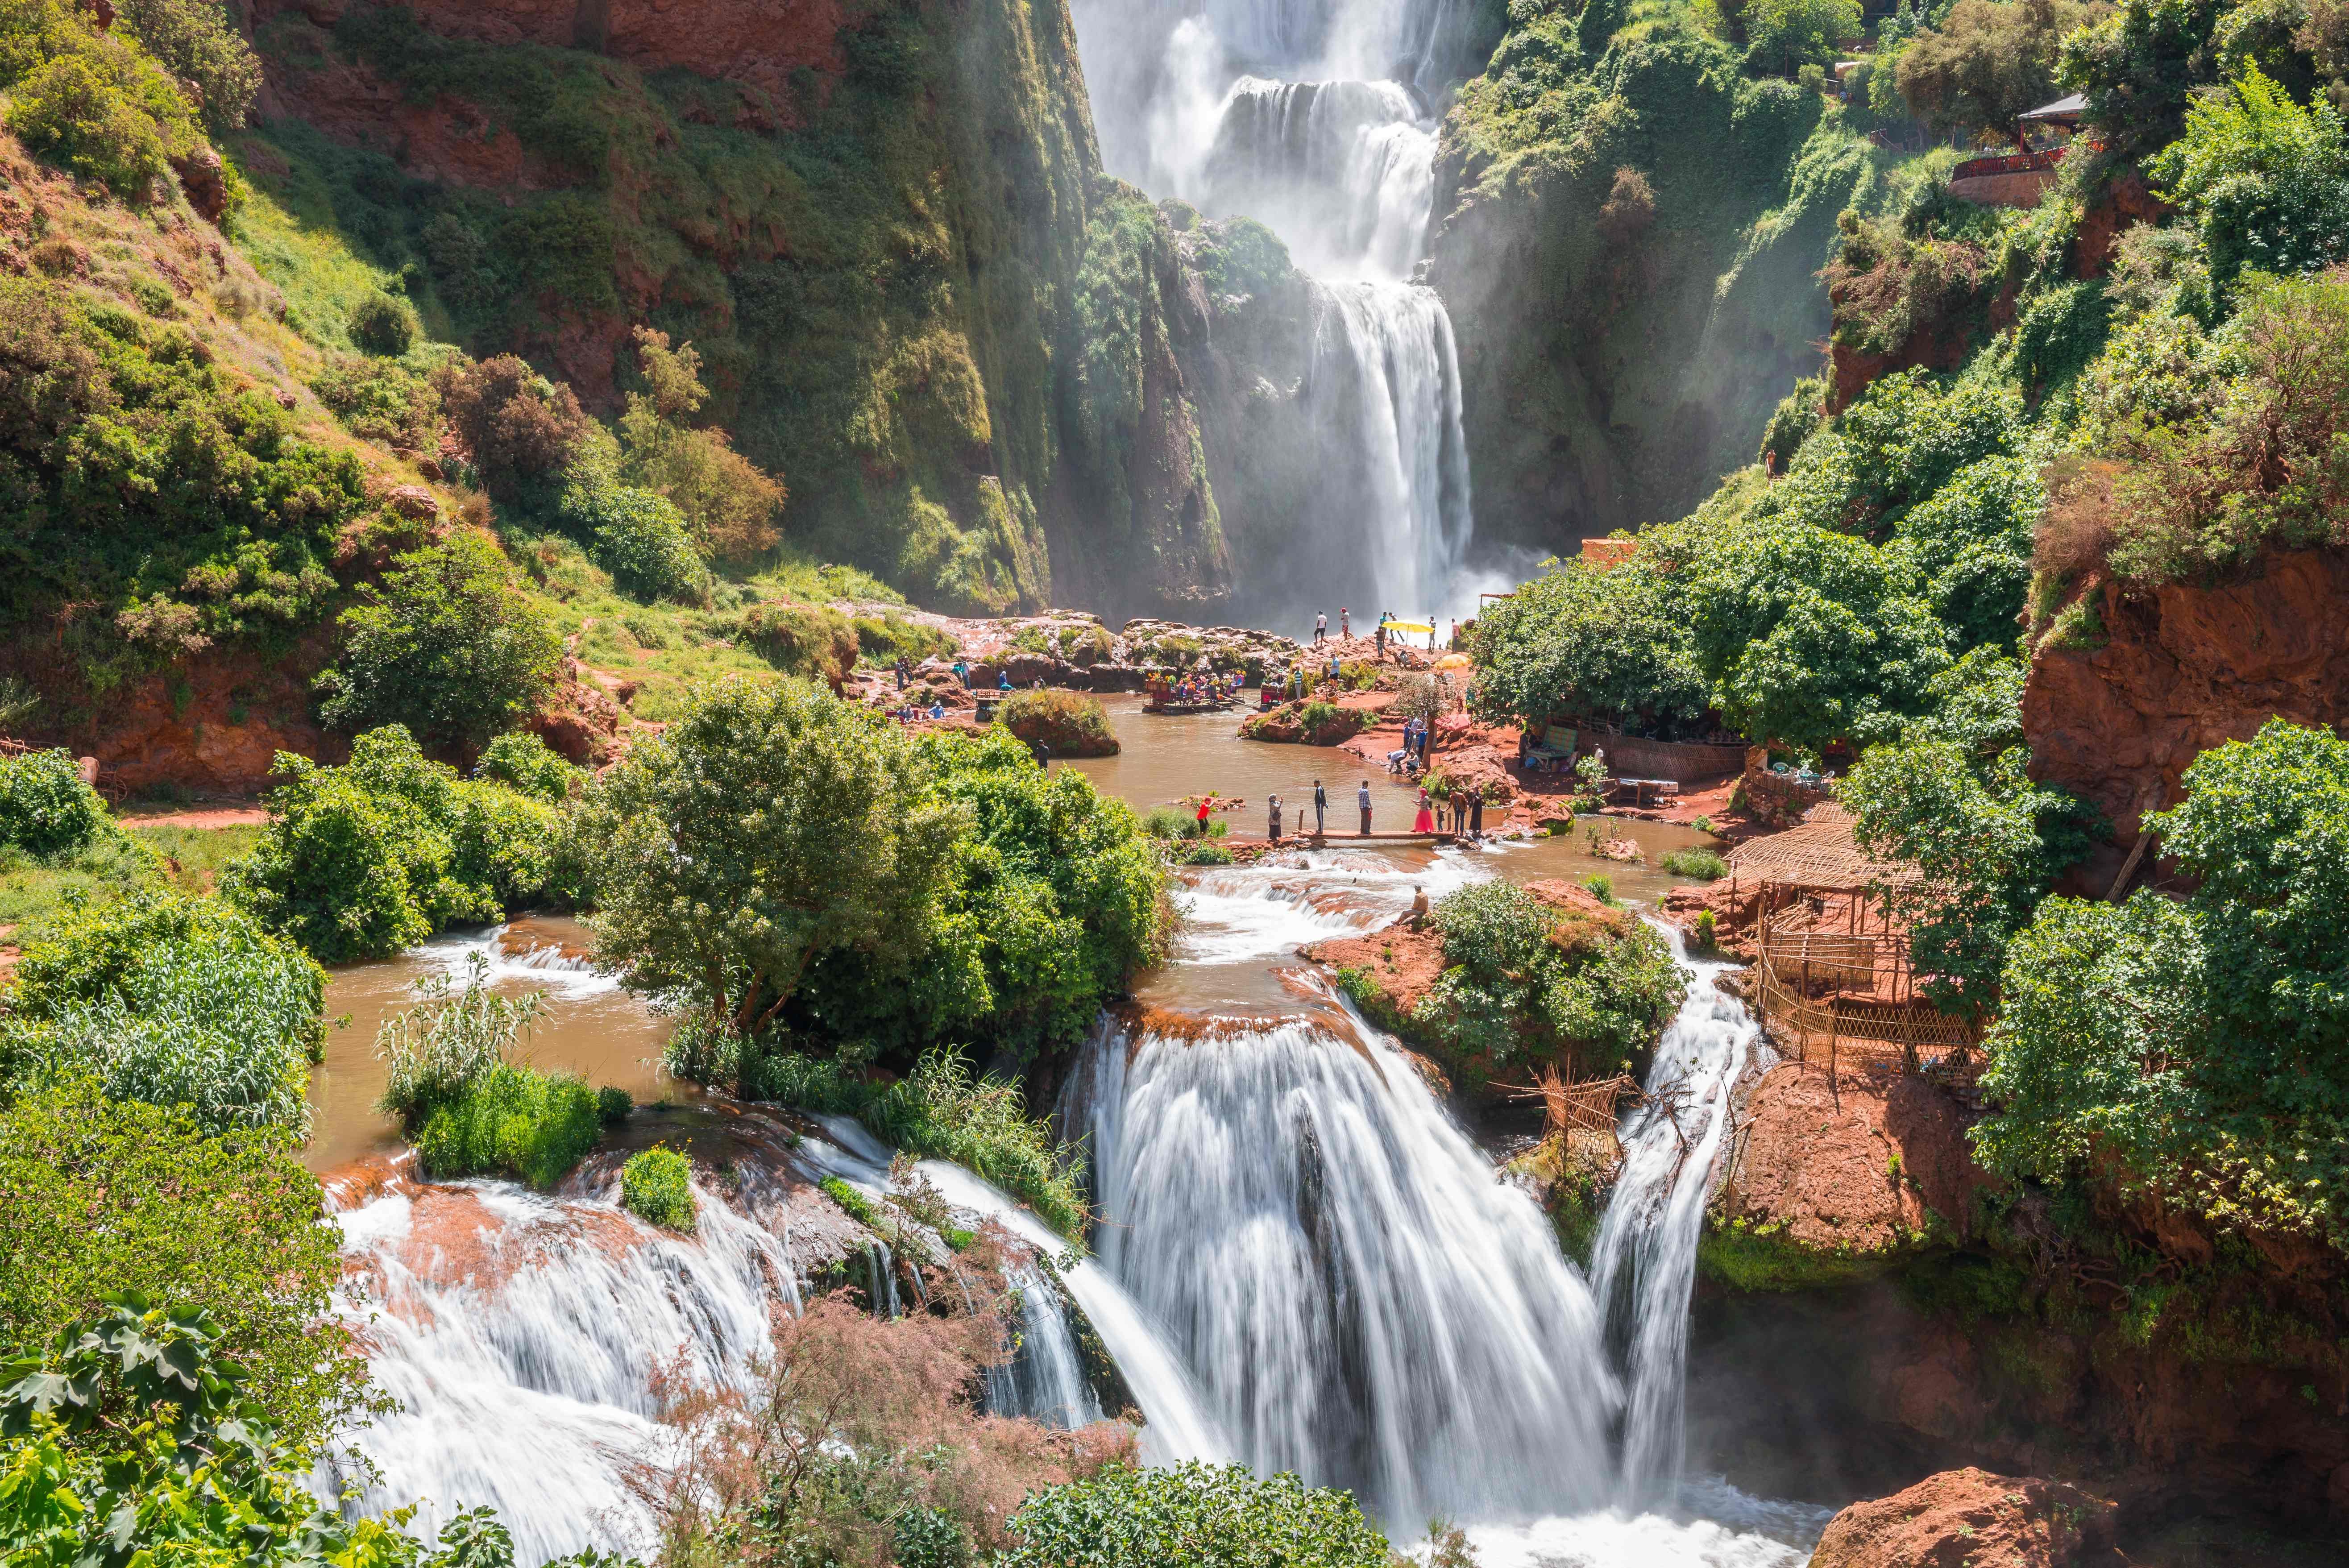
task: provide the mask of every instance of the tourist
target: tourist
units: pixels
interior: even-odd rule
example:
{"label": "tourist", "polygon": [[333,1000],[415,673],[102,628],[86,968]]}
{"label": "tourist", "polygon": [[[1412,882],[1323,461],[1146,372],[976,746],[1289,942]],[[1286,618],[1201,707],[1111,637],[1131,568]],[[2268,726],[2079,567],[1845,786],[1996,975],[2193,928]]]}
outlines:
{"label": "tourist", "polygon": [[1431,915],[1431,906],[1423,886],[1414,885],[1414,897],[1409,918],[1413,930],[1423,929]]}
{"label": "tourist", "polygon": [[1361,781],[1358,791],[1358,802],[1361,836],[1369,836],[1371,830],[1372,814],[1372,803],[1368,779],[1364,779]]}
{"label": "tourist", "polygon": [[1316,837],[1324,835],[1327,801],[1326,792],[1321,780],[1317,779],[1314,782],[1313,802],[1316,819]]}
{"label": "tourist", "polygon": [[928,717],[933,721],[942,720],[945,717],[945,708],[941,698],[935,696],[928,710]]}
{"label": "tourist", "polygon": [[1327,619],[1326,613],[1317,612],[1314,639],[1316,645],[1322,643],[1326,636]]}
{"label": "tourist", "polygon": [[1468,809],[1468,791],[1464,788],[1454,787],[1450,797],[1452,821],[1452,830],[1456,838],[1465,832]]}
{"label": "tourist", "polygon": [[1277,794],[1271,796],[1268,802],[1269,819],[1268,839],[1276,843],[1283,837],[1283,812],[1281,799]]}
{"label": "tourist", "polygon": [[1385,656],[1387,635],[1387,622],[1383,613],[1375,631],[1376,657],[1382,662]]}
{"label": "tourist", "polygon": [[970,689],[972,683],[971,674],[969,666],[964,659],[958,657],[952,666],[953,672],[965,689]]}
{"label": "tourist", "polygon": [[1033,758],[1040,769],[1049,770],[1050,752],[1048,745],[1040,738],[1031,743],[1030,749]]}
{"label": "tourist", "polygon": [[1483,830],[1484,799],[1482,789],[1471,792],[1469,809],[1470,812],[1469,831],[1472,838],[1481,843]]}
{"label": "tourist", "polygon": [[997,686],[999,692],[1010,692],[1013,688],[1009,676],[1008,665],[999,670],[999,675]]}
{"label": "tourist", "polygon": [[1203,840],[1207,837],[1207,830],[1213,796],[1211,791],[1210,794],[1200,799],[1196,813],[1197,837]]}
{"label": "tourist", "polygon": [[1426,790],[1423,789],[1419,791],[1417,806],[1413,830],[1414,833],[1433,834],[1436,830],[1431,808],[1431,799]]}
{"label": "tourist", "polygon": [[909,669],[906,660],[901,655],[895,661],[894,665],[896,686],[901,693],[906,689],[909,676]]}
{"label": "tourist", "polygon": [[1340,618],[1340,636],[1341,640],[1350,638],[1350,611],[1345,607],[1341,606]]}

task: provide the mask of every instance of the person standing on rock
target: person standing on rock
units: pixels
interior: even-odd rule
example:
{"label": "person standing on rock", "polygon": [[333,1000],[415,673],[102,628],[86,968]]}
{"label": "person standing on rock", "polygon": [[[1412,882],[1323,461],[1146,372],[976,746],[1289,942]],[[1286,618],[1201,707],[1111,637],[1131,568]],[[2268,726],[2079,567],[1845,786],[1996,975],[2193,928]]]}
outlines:
{"label": "person standing on rock", "polygon": [[1347,607],[1341,606],[1340,618],[1340,640],[1350,638],[1350,611]]}
{"label": "person standing on rock", "polygon": [[1269,818],[1268,839],[1277,844],[1283,835],[1283,811],[1281,799],[1277,794],[1269,797],[1268,805]]}
{"label": "person standing on rock", "polygon": [[908,684],[909,672],[906,661],[901,655],[896,660],[894,666],[896,686],[901,693],[905,691]]}
{"label": "person standing on rock", "polygon": [[1469,831],[1473,839],[1481,842],[1483,831],[1484,797],[1480,789],[1473,792],[1470,799],[1470,812]]}
{"label": "person standing on rock", "polygon": [[1314,782],[1313,803],[1316,819],[1316,837],[1324,836],[1327,802],[1326,792],[1322,781],[1317,779]]}
{"label": "person standing on rock", "polygon": [[1371,797],[1368,781],[1365,778],[1361,781],[1358,790],[1358,802],[1361,836],[1369,836],[1371,830],[1372,814]]}
{"label": "person standing on rock", "polygon": [[1468,809],[1468,792],[1466,789],[1455,786],[1452,792],[1450,799],[1453,830],[1455,837],[1463,836],[1465,832]]}
{"label": "person standing on rock", "polygon": [[1385,655],[1388,632],[1386,616],[1382,614],[1376,628],[1374,636],[1377,658],[1382,662]]}
{"label": "person standing on rock", "polygon": [[1317,612],[1314,641],[1317,645],[1325,640],[1327,623],[1326,613]]}

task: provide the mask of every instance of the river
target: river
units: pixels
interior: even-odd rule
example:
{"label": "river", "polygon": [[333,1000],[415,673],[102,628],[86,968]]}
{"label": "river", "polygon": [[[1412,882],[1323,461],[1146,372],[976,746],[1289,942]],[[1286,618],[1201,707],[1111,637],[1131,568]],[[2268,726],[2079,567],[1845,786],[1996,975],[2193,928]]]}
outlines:
{"label": "river", "polygon": [[[1577,877],[1603,867],[1636,896],[1661,883],[1660,872],[1597,861],[1572,838],[1467,850],[1334,849],[1183,873],[1185,919],[1173,961],[1141,984],[1148,1030],[1137,1040],[1105,1023],[1058,1110],[1092,1140],[1102,1218],[1096,1253],[1067,1283],[1136,1395],[1150,1459],[1229,1458],[1354,1490],[1400,1542],[1438,1515],[1464,1522],[1486,1568],[1558,1563],[1768,1565],[1800,1563],[1826,1512],[1750,1498],[1714,1478],[1683,1476],[1679,1411],[1697,1226],[1734,1078],[1760,1046],[1742,1007],[1711,985],[1713,965],[1686,960],[1692,994],[1655,1057],[1654,1080],[1688,1083],[1678,1119],[1644,1111],[1625,1123],[1626,1167],[1588,1273],[1562,1255],[1545,1217],[1430,1091],[1402,1053],[1295,959],[1299,943],[1383,924],[1423,887],[1433,897],[1479,877]],[[514,1527],[523,1556],[641,1541],[647,1524],[616,1479],[656,1444],[646,1369],[681,1349],[704,1377],[740,1377],[765,1342],[765,1313],[796,1305],[808,1254],[833,1243],[757,1177],[790,1163],[881,1191],[888,1153],[851,1123],[783,1147],[658,1070],[662,1021],[583,963],[575,924],[550,920],[446,939],[394,962],[336,971],[328,1011],[352,1015],[314,1081],[315,1163],[326,1170],[397,1145],[373,1110],[372,1022],[409,999],[417,976],[489,953],[499,989],[547,988],[554,1009],[531,1054],[672,1107],[657,1122],[736,1171],[737,1205],[708,1201],[699,1238],[655,1235],[595,1190],[542,1198],[497,1181],[386,1191],[346,1179],[343,1222],[378,1379],[405,1407],[358,1438],[380,1472],[362,1491],[371,1506],[426,1499],[424,1523],[458,1506],[493,1501]],[[1244,794],[1309,781],[1335,753],[1236,740],[1234,716],[1161,719],[1120,705],[1121,757],[1073,764],[1140,807],[1210,787]],[[1025,1352],[996,1393],[1002,1406],[1070,1421],[1096,1416],[1056,1307],[1031,1305]],[[966,1171],[926,1166],[947,1196],[1046,1240],[1032,1220]],[[1696,838],[1665,828],[1656,851]]]}

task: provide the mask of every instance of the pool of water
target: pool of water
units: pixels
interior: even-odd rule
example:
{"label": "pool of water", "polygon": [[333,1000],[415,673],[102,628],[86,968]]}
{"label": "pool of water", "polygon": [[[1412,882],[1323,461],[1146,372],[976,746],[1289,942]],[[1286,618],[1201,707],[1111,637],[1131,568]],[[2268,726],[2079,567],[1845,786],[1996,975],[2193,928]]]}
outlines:
{"label": "pool of water", "polygon": [[1053,763],[1085,771],[1103,792],[1123,800],[1140,812],[1208,791],[1241,798],[1247,804],[1230,817],[1234,831],[1259,835],[1266,830],[1266,801],[1274,793],[1282,797],[1292,829],[1300,805],[1309,810],[1314,781],[1321,779],[1330,798],[1330,822],[1334,829],[1353,827],[1356,785],[1367,778],[1374,793],[1374,825],[1383,830],[1407,830],[1415,791],[1397,779],[1335,748],[1241,739],[1237,731],[1248,708],[1195,715],[1151,715],[1139,696],[1120,695],[1103,698],[1112,731],[1123,748],[1118,756]]}
{"label": "pool of water", "polygon": [[450,974],[461,986],[474,953],[488,957],[491,987],[502,995],[545,991],[548,1006],[521,1052],[533,1066],[577,1072],[594,1084],[624,1087],[640,1102],[687,1101],[699,1097],[696,1086],[671,1078],[660,1068],[660,1052],[671,1025],[613,979],[595,975],[583,958],[588,934],[576,920],[540,916],[511,925],[450,934],[392,959],[331,969],[325,1006],[330,1028],[324,1061],[312,1073],[309,1094],[314,1126],[305,1162],[323,1172],[403,1147],[396,1124],[375,1108],[386,1082],[385,1064],[374,1055],[377,1035],[384,1020],[418,1004],[417,983],[434,974]]}

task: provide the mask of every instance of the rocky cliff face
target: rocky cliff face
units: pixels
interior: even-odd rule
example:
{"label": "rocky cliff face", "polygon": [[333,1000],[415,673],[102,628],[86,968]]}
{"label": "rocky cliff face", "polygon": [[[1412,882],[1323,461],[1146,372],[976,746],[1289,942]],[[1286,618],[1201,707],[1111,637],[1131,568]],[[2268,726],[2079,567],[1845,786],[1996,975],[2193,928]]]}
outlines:
{"label": "rocky cliff face", "polygon": [[[1171,242],[1157,234],[1154,270],[1118,224],[1133,195],[1102,177],[1072,30],[1061,0],[499,0],[386,9],[349,0],[255,0],[255,39],[269,67],[268,124],[239,150],[247,174],[352,234],[384,265],[407,268],[429,318],[479,353],[518,350],[607,407],[617,402],[631,325],[647,322],[697,346],[717,396],[708,412],[790,486],[786,532],[809,552],[864,565],[938,607],[992,613],[1081,596],[1125,613],[1215,604],[1226,585],[1213,495],[1169,342]],[[1098,331],[1107,316],[1126,329],[1107,351]]]}
{"label": "rocky cliff face", "polygon": [[2249,738],[2271,717],[2332,727],[2349,721],[2349,552],[2313,552],[2270,556],[2242,581],[2211,586],[2169,585],[2148,591],[2107,583],[2091,589],[2095,627],[2073,640],[2087,645],[2046,647],[2034,659],[2023,696],[2023,716],[2035,775],[2095,800],[2114,820],[2121,843],[2134,841],[2142,810],[2175,804],[2182,796],[2181,773],[2199,753],[2229,740]]}
{"label": "rocky cliff face", "polygon": [[1826,261],[1839,209],[1870,201],[1878,156],[1816,94],[1744,78],[1722,46],[1665,15],[1618,33],[1630,14],[1618,0],[1596,0],[1577,17],[1556,11],[1513,26],[1483,76],[1465,88],[1443,126],[1430,273],[1457,329],[1478,534],[1543,549],[1690,511],[1728,470],[1751,463],[1771,408],[1797,377],[1816,368],[1829,315],[1816,270]]}

